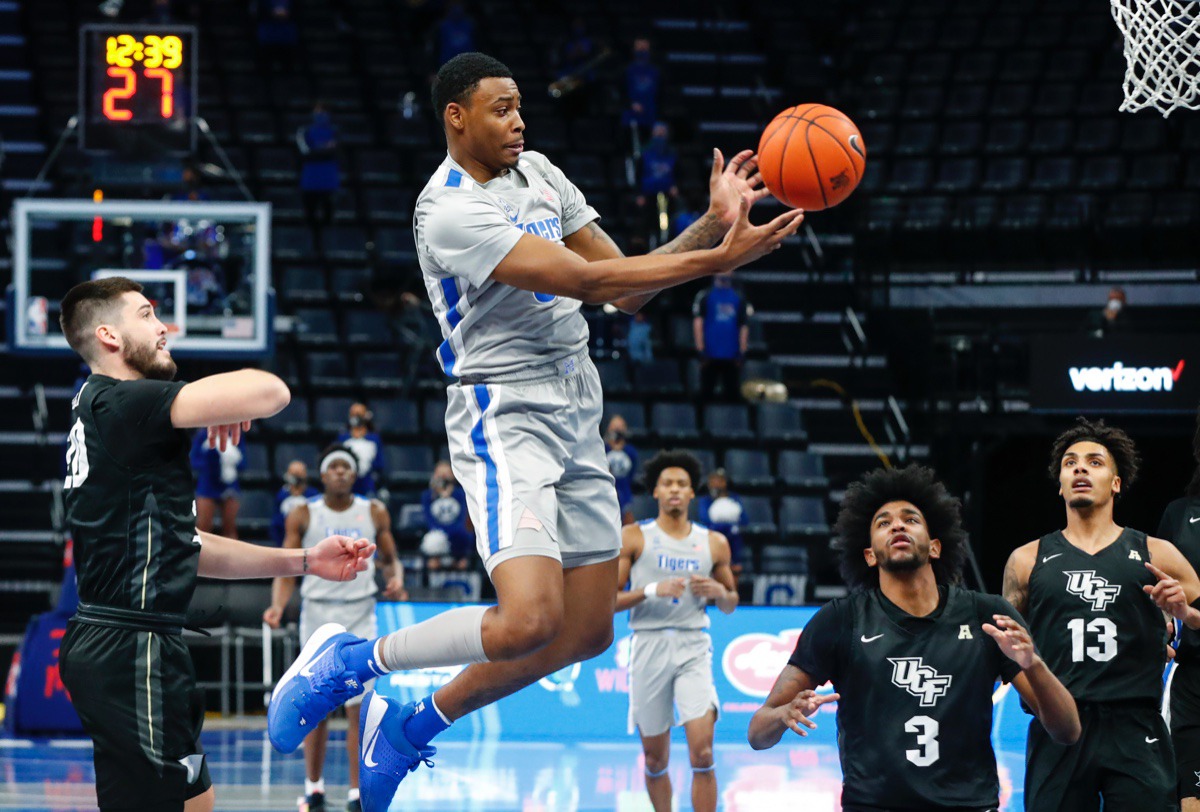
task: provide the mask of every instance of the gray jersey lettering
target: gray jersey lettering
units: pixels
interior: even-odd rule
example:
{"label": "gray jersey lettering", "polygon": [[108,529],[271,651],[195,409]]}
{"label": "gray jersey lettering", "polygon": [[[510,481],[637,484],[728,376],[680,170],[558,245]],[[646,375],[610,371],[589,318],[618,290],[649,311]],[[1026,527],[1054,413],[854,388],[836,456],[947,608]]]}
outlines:
{"label": "gray jersey lettering", "polygon": [[[639,591],[650,583],[677,577],[688,579],[693,575],[711,577],[713,565],[708,528],[693,523],[689,535],[682,539],[676,539],[664,533],[655,520],[640,524],[645,541],[642,552],[633,563],[630,570],[631,591]],[[705,629],[710,626],[705,601],[687,589],[679,599],[659,597],[648,599],[630,609],[630,628],[637,632],[664,629]]]}

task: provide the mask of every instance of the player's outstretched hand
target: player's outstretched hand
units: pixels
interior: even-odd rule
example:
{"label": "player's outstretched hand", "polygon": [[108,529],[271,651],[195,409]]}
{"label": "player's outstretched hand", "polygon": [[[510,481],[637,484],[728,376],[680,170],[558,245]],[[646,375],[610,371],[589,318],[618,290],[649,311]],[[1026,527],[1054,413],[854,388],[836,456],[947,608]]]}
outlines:
{"label": "player's outstretched hand", "polygon": [[712,599],[718,599],[725,596],[727,591],[725,587],[713,578],[694,575],[690,577],[689,587],[692,593],[699,598]]}
{"label": "player's outstretched hand", "polygon": [[240,423],[212,426],[207,429],[207,443],[209,448],[216,448],[223,452],[227,450],[228,445],[237,446],[244,431],[249,431],[252,422],[247,420]]}
{"label": "player's outstretched hand", "polygon": [[799,692],[792,701],[775,709],[778,719],[787,727],[801,736],[807,737],[807,729],[816,729],[817,725],[809,717],[813,715],[821,705],[840,700],[840,695],[836,693],[830,694],[819,694],[813,690],[807,689]]}
{"label": "player's outstretched hand", "polygon": [[263,621],[272,629],[276,629],[280,628],[283,614],[283,608],[272,605],[265,610],[262,617]]}
{"label": "player's outstretched hand", "polygon": [[307,573],[332,581],[352,581],[358,573],[367,570],[369,560],[375,553],[376,545],[363,539],[352,539],[345,536],[335,535],[326,538],[308,550],[307,563]]}
{"label": "player's outstretched hand", "polygon": [[678,598],[682,596],[686,588],[686,584],[683,578],[677,577],[657,582],[655,593],[658,597]]}
{"label": "player's outstretched hand", "polygon": [[996,625],[984,623],[982,627],[984,631],[995,640],[1003,653],[1019,665],[1023,671],[1029,668],[1039,659],[1028,631],[1013,619],[1007,616],[997,614],[992,616],[996,620]]}
{"label": "player's outstretched hand", "polygon": [[731,158],[726,166],[721,150],[713,148],[713,163],[709,181],[710,195],[709,212],[719,219],[727,229],[731,227],[737,218],[742,195],[750,195],[750,206],[769,195],[758,169],[758,156],[751,150],[743,150]]}
{"label": "player's outstretched hand", "polygon": [[1175,579],[1149,562],[1145,562],[1145,566],[1159,581],[1153,586],[1144,586],[1143,591],[1150,596],[1159,608],[1173,617],[1183,620],[1187,617],[1189,608],[1188,602],[1182,585]]}
{"label": "player's outstretched hand", "polygon": [[799,208],[785,212],[762,226],[756,226],[750,223],[748,216],[751,203],[751,194],[741,194],[737,217],[721,244],[716,250],[723,252],[725,259],[722,270],[731,270],[749,263],[780,247],[784,239],[797,231],[805,215]]}

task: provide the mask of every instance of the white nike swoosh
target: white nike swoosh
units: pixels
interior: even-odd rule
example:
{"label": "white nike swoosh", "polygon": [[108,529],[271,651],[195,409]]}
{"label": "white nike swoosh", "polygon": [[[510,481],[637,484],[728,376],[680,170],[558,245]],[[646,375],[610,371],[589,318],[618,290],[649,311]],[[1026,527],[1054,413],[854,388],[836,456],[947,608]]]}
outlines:
{"label": "white nike swoosh", "polygon": [[1045,563],[1054,558],[1058,557],[1062,555],[1062,553],[1051,555],[1042,558],[1042,562]]}
{"label": "white nike swoosh", "polygon": [[381,729],[377,727],[372,735],[365,753],[364,752],[363,760],[366,767],[373,768],[379,765],[373,758],[373,754]]}
{"label": "white nike swoosh", "polygon": [[1189,518],[1189,523],[1192,524],[1197,522],[1200,521],[1200,516],[1196,517],[1193,517]]}
{"label": "white nike swoosh", "polygon": [[867,636],[863,635],[860,638],[861,642],[865,643],[869,643],[879,639],[885,635],[879,634],[868,638]]}
{"label": "white nike swoosh", "polygon": [[1151,744],[1156,742],[1160,739],[1156,738],[1152,738],[1146,737],[1145,740],[1146,743]]}

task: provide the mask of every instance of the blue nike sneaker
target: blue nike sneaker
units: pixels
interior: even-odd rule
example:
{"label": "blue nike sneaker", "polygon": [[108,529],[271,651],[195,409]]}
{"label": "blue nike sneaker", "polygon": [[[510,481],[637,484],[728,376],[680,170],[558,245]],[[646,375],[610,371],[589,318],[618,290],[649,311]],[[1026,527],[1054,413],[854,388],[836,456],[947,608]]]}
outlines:
{"label": "blue nike sneaker", "polygon": [[363,687],[357,675],[345,667],[339,651],[347,644],[361,642],[361,638],[348,633],[343,625],[331,623],[319,627],[306,644],[296,660],[285,673],[273,691],[268,709],[268,732],[271,743],[279,752],[290,753],[296,750],[310,731],[323,720],[330,711],[363,692]]}
{"label": "blue nike sneaker", "polygon": [[360,712],[360,796],[363,812],[386,812],[401,781],[422,763],[432,768],[436,748],[429,745],[418,748],[408,741],[404,731],[405,722],[416,712],[417,702],[411,702],[403,706],[372,691],[364,699],[364,708]]}

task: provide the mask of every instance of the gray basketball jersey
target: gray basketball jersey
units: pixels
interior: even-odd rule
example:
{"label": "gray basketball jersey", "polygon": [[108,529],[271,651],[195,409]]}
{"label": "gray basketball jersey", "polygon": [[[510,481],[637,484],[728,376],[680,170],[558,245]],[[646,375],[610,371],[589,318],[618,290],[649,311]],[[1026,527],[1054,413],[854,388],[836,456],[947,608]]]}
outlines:
{"label": "gray basketball jersey", "polygon": [[414,213],[414,236],[420,268],[444,339],[436,353],[439,366],[450,377],[484,378],[508,374],[530,366],[548,363],[582,350],[587,344],[588,330],[577,300],[526,291],[491,281],[492,272],[526,232],[563,245],[563,238],[600,217],[574,185],[539,152],[525,152],[510,172],[481,186],[448,155],[419,196]]}
{"label": "gray basketball jersey", "polygon": [[[678,577],[688,578],[693,575],[711,577],[713,565],[708,528],[695,523],[691,524],[691,532],[681,540],[665,534],[654,519],[640,523],[644,538],[643,551],[633,563],[630,570],[631,591],[641,590],[648,584]],[[630,609],[630,628],[635,631],[646,631],[662,629],[707,629],[709,624],[705,600],[695,596],[688,588],[681,597],[674,599],[659,597],[648,599]]]}
{"label": "gray basketball jersey", "polygon": [[[318,496],[308,502],[309,518],[308,528],[302,539],[302,547],[311,548],[328,536],[340,535],[355,539],[362,538],[374,544],[376,538],[375,526],[371,516],[370,500],[356,496],[349,508],[343,511],[334,511],[327,506],[323,496]],[[352,581],[346,582],[329,581],[312,575],[304,576],[301,587],[301,597],[305,600],[340,601],[353,601],[372,596],[377,592],[374,580],[375,564],[373,558],[368,560],[368,567]]]}

